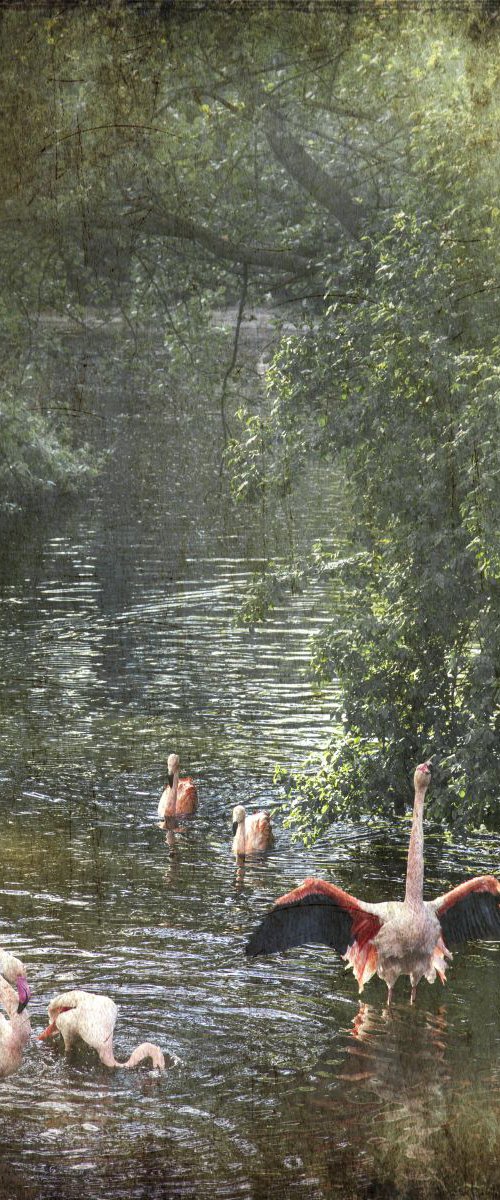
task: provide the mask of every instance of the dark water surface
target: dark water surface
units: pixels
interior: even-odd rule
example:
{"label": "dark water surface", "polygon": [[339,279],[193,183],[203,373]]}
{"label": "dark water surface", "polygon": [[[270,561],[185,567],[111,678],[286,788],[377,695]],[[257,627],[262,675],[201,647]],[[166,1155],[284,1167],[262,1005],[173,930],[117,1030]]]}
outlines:
{"label": "dark water surface", "polygon": [[[482,943],[457,954],[446,986],[421,984],[415,1009],[408,1007],[408,981],[399,981],[393,1011],[384,1009],[385,987],[373,979],[360,1004],[353,978],[333,953],[310,950],[248,964],[243,954],[244,939],[275,897],[314,872],[370,899],[401,897],[408,829],[406,820],[389,829],[340,827],[310,851],[294,844],[278,823],[276,846],[268,858],[237,869],[229,851],[231,809],[238,800],[252,807],[274,803],[273,764],[296,763],[326,740],[332,696],[316,694],[307,674],[308,640],[328,616],[328,595],[313,589],[254,632],[234,621],[246,585],[263,558],[287,550],[287,524],[253,512],[238,516],[217,499],[218,469],[207,416],[201,407],[193,414],[164,412],[153,428],[151,412],[114,414],[116,449],[102,483],[78,508],[5,554],[0,595],[0,637],[3,671],[0,796],[3,827],[0,942],[23,955],[34,991],[31,1009],[34,1034],[46,1025],[46,1005],[53,994],[76,986],[110,994],[120,1006],[115,1047],[120,1058],[145,1038],[159,1043],[170,1056],[167,1073],[107,1071],[85,1047],[65,1058],[58,1043],[32,1040],[18,1074],[0,1083],[1,1195],[37,1197],[290,1197],[493,1196],[500,1194],[499,949]],[[175,749],[200,786],[200,813],[177,834],[173,854],[156,822],[156,809],[168,752]],[[485,838],[463,847],[427,839],[427,895],[443,891],[471,873],[497,870],[498,840]],[[309,479],[291,514],[298,552],[305,534],[334,535],[335,489]]]}

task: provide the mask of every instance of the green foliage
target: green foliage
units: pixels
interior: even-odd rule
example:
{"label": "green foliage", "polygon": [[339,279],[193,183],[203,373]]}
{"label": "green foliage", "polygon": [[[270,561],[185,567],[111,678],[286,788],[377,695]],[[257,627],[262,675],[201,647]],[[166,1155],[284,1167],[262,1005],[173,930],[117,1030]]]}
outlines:
{"label": "green foliage", "polygon": [[291,595],[301,594],[307,574],[304,568],[296,565],[285,567],[270,563],[267,572],[255,575],[246,592],[245,599],[239,611],[238,622],[248,625],[255,625],[264,620],[277,605],[283,605]]}
{"label": "green foliage", "polygon": [[60,421],[56,427],[41,413],[33,410],[25,399],[0,400],[0,514],[7,516],[28,511],[44,497],[52,494],[75,492],[97,472],[102,462],[102,456],[96,456],[85,444],[76,452],[71,446],[66,425]]}
{"label": "green foliage", "polygon": [[[415,758],[435,754],[434,811],[452,822],[497,824],[500,659],[499,318],[499,36],[482,2],[448,14],[444,6],[261,6],[253,12],[240,5],[193,9],[184,20],[155,4],[144,12],[117,1],[110,8],[86,6],[37,18],[14,8],[2,18],[2,255],[5,279],[0,350],[4,458],[0,462],[0,494],[6,507],[41,489],[77,484],[91,465],[72,412],[88,367],[85,338],[77,355],[67,330],[112,324],[121,330],[119,350],[129,369],[145,348],[161,345],[165,361],[146,353],[151,393],[164,392],[166,368],[177,405],[196,387],[220,414],[222,465],[214,463],[217,482],[228,472],[234,502],[286,506],[305,473],[329,462],[344,473],[351,553],[336,561],[312,549],[308,571],[334,571],[344,602],[313,654],[316,677],[338,676],[343,696],[320,773],[303,775],[290,799],[290,817],[303,832],[320,830],[338,812],[382,811],[407,794]],[[256,620],[304,582],[302,569],[269,566],[253,584],[244,619]],[[99,384],[107,368],[109,343],[101,354]]]}
{"label": "green foliage", "polygon": [[[330,279],[330,306],[301,337],[284,340],[269,371],[268,447],[274,448],[274,462],[265,466],[269,480],[280,466],[281,440],[300,451],[293,458],[293,476],[301,464],[330,459],[343,465],[350,511],[352,555],[336,566],[336,595],[342,582],[342,610],[316,645],[312,666],[318,678],[339,678],[342,698],[332,720],[332,739],[316,771],[312,764],[286,781],[288,822],[307,838],[318,835],[337,815],[390,812],[410,798],[414,763],[432,754],[436,768],[431,803],[434,816],[453,825],[499,827],[500,641],[500,485],[500,352],[496,271],[499,254],[490,160],[496,154],[477,109],[477,80],[464,72],[464,47],[459,38],[432,42],[424,27],[410,50],[403,30],[390,65],[389,81],[405,78],[406,94],[400,131],[413,170],[398,175],[400,208],[384,214],[343,257],[344,296],[337,300],[338,272]],[[491,57],[480,78],[491,80],[485,104],[498,112],[498,73]],[[367,86],[377,87],[376,74],[387,61],[387,45],[379,44],[366,69]],[[425,78],[425,105],[416,100]]]}
{"label": "green foliage", "polygon": [[414,762],[432,754],[438,767],[432,798],[433,812],[455,824],[500,825],[498,800],[500,713],[500,487],[500,357],[494,308],[483,323],[483,346],[474,345],[474,326],[457,335],[461,264],[452,261],[460,241],[460,216],[455,212],[456,241],[448,235],[444,252],[441,233],[432,224],[399,215],[371,251],[377,254],[374,282],[361,306],[339,321],[332,307],[318,334],[277,356],[273,378],[290,409],[317,428],[309,437],[309,459],[320,449],[344,462],[353,512],[352,543],[359,553],[339,566],[343,587],[343,607],[351,619],[334,622],[316,646],[314,666],[319,677],[339,677],[343,697],[331,743],[318,774],[297,776],[288,819],[305,833],[318,832],[338,813],[358,814],[367,797],[371,811],[387,811],[407,795]]}

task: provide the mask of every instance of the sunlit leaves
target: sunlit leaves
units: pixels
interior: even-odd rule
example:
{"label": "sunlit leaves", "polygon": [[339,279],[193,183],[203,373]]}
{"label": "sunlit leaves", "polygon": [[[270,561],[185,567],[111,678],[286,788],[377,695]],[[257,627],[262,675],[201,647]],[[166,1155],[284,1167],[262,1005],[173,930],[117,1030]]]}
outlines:
{"label": "sunlit leaves", "polygon": [[284,349],[272,379],[282,398],[274,407],[307,428],[309,457],[318,446],[344,461],[354,516],[352,538],[365,554],[341,566],[349,623],[334,621],[316,644],[313,667],[320,677],[337,676],[342,686],[342,702],[335,718],[331,745],[318,769],[298,773],[287,792],[288,821],[306,837],[317,834],[336,816],[389,810],[409,799],[412,764],[423,755],[435,755],[433,815],[453,823],[498,826],[500,702],[500,459],[499,350],[496,336],[497,308],[492,307],[483,326],[483,344],[477,343],[474,319],[456,337],[457,300],[463,269],[461,224],[469,219],[464,201],[442,217],[450,232],[443,255],[435,221],[421,221],[400,211],[380,243],[380,257],[368,298],[337,325],[325,321],[310,339]]}

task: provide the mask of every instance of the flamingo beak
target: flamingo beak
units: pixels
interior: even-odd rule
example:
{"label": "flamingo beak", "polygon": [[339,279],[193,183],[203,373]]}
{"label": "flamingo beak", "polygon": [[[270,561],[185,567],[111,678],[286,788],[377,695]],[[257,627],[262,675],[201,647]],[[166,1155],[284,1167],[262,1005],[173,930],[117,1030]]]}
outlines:
{"label": "flamingo beak", "polygon": [[237,821],[233,821],[232,826],[232,834],[233,836],[236,834],[238,827],[238,823]]}
{"label": "flamingo beak", "polygon": [[55,1020],[49,1024],[43,1032],[38,1035],[39,1040],[45,1040],[51,1036],[55,1035],[58,1031],[57,1026]]}
{"label": "flamingo beak", "polygon": [[28,1003],[31,996],[31,991],[27,981],[26,977],[19,975],[16,980],[16,984],[19,1000],[17,1011],[19,1015],[22,1012]]}
{"label": "flamingo beak", "polygon": [[173,773],[169,773],[167,778],[168,780],[168,785],[171,789],[173,786],[174,777]]}

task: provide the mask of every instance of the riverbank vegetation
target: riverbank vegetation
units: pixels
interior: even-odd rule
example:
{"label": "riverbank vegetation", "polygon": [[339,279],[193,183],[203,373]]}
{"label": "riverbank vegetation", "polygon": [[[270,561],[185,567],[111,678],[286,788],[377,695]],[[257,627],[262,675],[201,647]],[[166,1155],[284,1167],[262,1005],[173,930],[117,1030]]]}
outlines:
{"label": "riverbank vegetation", "polygon": [[[25,510],[44,491],[76,486],[94,470],[97,452],[96,423],[105,406],[108,370],[138,371],[150,394],[175,389],[177,404],[187,403],[194,386],[220,414],[220,480],[238,502],[281,505],[321,463],[342,472],[349,525],[340,553],[315,545],[304,562],[267,569],[253,591],[255,617],[317,571],[341,581],[345,602],[313,649],[317,678],[339,677],[343,699],[332,719],[332,739],[318,768],[289,779],[287,818],[306,838],[320,832],[336,815],[389,810],[408,793],[414,759],[433,754],[435,762],[434,811],[441,820],[498,828],[500,690],[499,289],[498,122],[500,101],[499,24],[497,6],[471,2],[449,11],[445,5],[190,5],[56,8],[33,12],[3,9],[1,19],[4,290],[0,419],[5,431],[0,468],[0,505]],[[267,355],[253,355],[244,338],[253,314],[269,329]]]}

